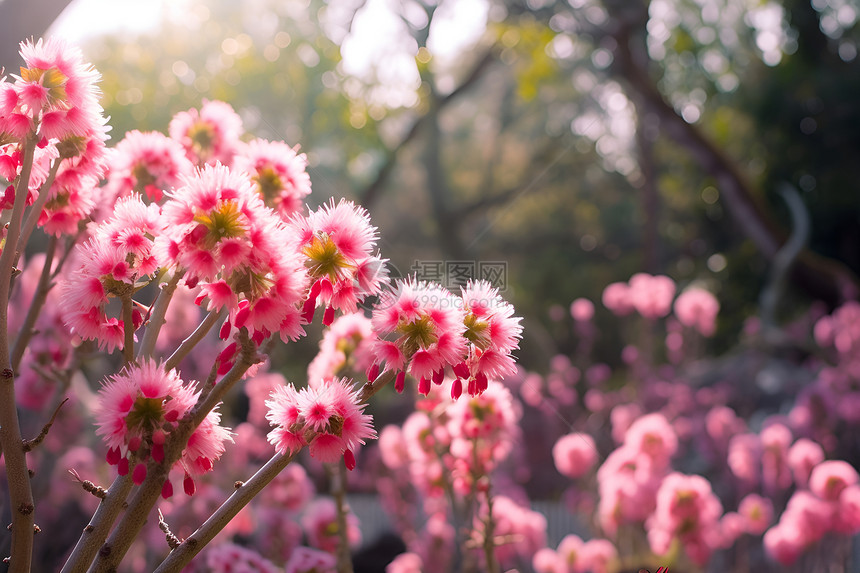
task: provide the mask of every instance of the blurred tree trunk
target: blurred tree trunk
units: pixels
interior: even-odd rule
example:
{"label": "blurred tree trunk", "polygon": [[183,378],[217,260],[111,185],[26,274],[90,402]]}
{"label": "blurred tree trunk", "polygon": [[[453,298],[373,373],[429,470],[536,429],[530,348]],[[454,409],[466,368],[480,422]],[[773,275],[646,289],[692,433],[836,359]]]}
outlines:
{"label": "blurred tree trunk", "polygon": [[72,0],[1,0],[0,5],[0,67],[4,67],[8,73],[16,73],[19,67],[20,58],[18,52],[20,42],[30,37],[37,38],[42,37],[50,26],[69,4]]}
{"label": "blurred tree trunk", "polygon": [[[660,92],[652,75],[653,62],[649,57],[645,40],[649,1],[645,0],[603,0],[611,21],[603,33],[615,43],[614,58],[611,70],[624,84],[631,93],[631,97],[660,120],[660,128],[691,154],[705,172],[711,175],[718,183],[721,199],[743,233],[768,261],[772,261],[777,252],[786,239],[786,233],[781,230],[761,204],[751,184],[737,164],[702,133],[700,129],[682,118]],[[792,273],[792,279],[811,295],[834,306],[848,299],[856,298],[860,292],[857,276],[841,262],[823,257],[805,249],[798,258]]]}

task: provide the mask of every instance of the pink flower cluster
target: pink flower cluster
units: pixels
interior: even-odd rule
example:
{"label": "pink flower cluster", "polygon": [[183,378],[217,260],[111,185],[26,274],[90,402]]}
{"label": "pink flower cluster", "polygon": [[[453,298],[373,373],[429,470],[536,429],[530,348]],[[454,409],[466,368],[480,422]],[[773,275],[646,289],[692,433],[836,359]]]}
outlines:
{"label": "pink flower cluster", "polygon": [[266,403],[269,408],[267,418],[274,427],[267,437],[280,454],[294,454],[307,444],[311,455],[320,461],[330,463],[343,456],[346,465],[350,470],[355,467],[354,453],[360,444],[364,444],[364,440],[375,438],[376,434],[372,426],[372,417],[363,413],[364,405],[359,402],[359,396],[348,379],[331,379],[315,386],[296,390],[292,385],[278,387]]}
{"label": "pink flower cluster", "polygon": [[842,535],[854,536],[860,531],[860,479],[856,470],[844,461],[833,460],[819,463],[812,471],[809,480],[809,490],[798,490],[792,496],[778,522],[764,534],[764,546],[768,553],[782,565],[792,565],[802,553],[830,532]]}
{"label": "pink flower cluster", "polygon": [[521,330],[518,317],[513,317],[513,307],[499,296],[498,291],[485,281],[471,282],[462,290],[462,299],[440,286],[411,280],[398,281],[395,290],[385,293],[373,314],[373,327],[380,340],[374,345],[378,360],[367,376],[373,381],[384,363],[384,369],[398,372],[394,387],[402,392],[407,371],[418,380],[418,392],[427,396],[431,383],[440,384],[444,381],[446,368],[450,368],[454,376],[450,395],[455,399],[462,395],[464,379],[469,394],[474,396],[486,390],[490,379],[497,379],[517,372],[510,352],[517,348]]}
{"label": "pink flower cluster", "polygon": [[[148,279],[158,268],[158,261],[154,253],[153,236],[159,233],[162,224],[158,206],[146,206],[137,194],[117,201],[111,219],[92,228],[92,237],[85,243],[76,247],[75,268],[61,284],[60,302],[64,310],[65,322],[72,332],[86,340],[98,340],[99,346],[110,351],[123,344],[125,321],[106,315],[110,298],[130,297],[138,289],[145,285]],[[136,308],[133,317],[135,330],[142,325],[143,315]]]}
{"label": "pink flower cluster", "polygon": [[[124,476],[130,471],[132,462],[136,464],[132,471],[133,481],[140,485],[146,477],[146,463],[150,458],[159,463],[164,460],[164,445],[181,420],[197,401],[199,393],[193,386],[183,382],[175,371],[166,372],[161,365],[154,362],[145,362],[140,366],[132,366],[107,380],[99,392],[99,404],[96,416],[98,428],[96,434],[102,436],[109,448],[106,459],[112,465],[117,465],[119,474]],[[184,490],[190,496],[195,492],[193,477],[209,472],[225,450],[224,441],[232,441],[230,430],[220,426],[220,414],[212,410],[194,432],[176,465],[185,471]],[[173,488],[169,479],[163,486],[162,494],[166,499],[172,495]]]}
{"label": "pink flower cluster", "polygon": [[454,470],[455,488],[461,490],[465,489],[460,480],[474,480],[476,476],[487,475],[510,454],[514,441],[520,436],[518,423],[521,417],[521,412],[508,389],[499,382],[491,382],[485,391],[478,395],[457,401],[447,406],[446,413],[448,417],[447,428],[450,439],[450,453],[454,460]]}
{"label": "pink flower cluster", "polygon": [[320,343],[320,350],[308,367],[307,380],[312,384],[316,384],[322,381],[344,375],[348,372],[355,373],[363,373],[371,366],[374,359],[373,348],[375,337],[370,319],[360,312],[343,315],[333,321],[330,328],[326,330]]}
{"label": "pink flower cluster", "polygon": [[700,566],[707,563],[713,550],[719,547],[721,542],[719,523],[722,512],[722,505],[712,491],[710,482],[701,476],[672,473],[663,480],[657,494],[655,511],[647,522],[648,538],[652,551],[658,555],[666,555],[670,550],[673,540],[678,540],[692,560]]}
{"label": "pink flower cluster", "polygon": [[674,312],[680,322],[686,327],[693,328],[704,336],[712,336],[716,328],[716,319],[720,308],[719,303],[714,295],[703,289],[694,287],[686,290],[677,297],[674,304]]}
{"label": "pink flower cluster", "polygon": [[103,143],[105,130],[102,109],[98,102],[99,93],[95,85],[100,75],[88,64],[84,63],[80,50],[57,39],[39,40],[35,43],[29,41],[21,43],[21,55],[26,63],[14,84],[1,83],[0,92],[0,142],[7,138],[21,141],[30,133],[46,140],[55,139],[77,149],[78,153],[65,156],[76,156],[85,148],[91,138]]}
{"label": "pink flower cluster", "polygon": [[611,311],[618,316],[626,316],[635,310],[644,317],[650,319],[662,318],[669,314],[676,289],[674,281],[668,277],[663,275],[653,276],[646,273],[637,273],[630,278],[628,283],[613,283],[605,287],[602,298],[603,304]]}
{"label": "pink flower cluster", "polygon": [[536,573],[608,573],[617,562],[618,558],[617,548],[609,541],[604,539],[592,539],[584,542],[579,536],[571,534],[564,537],[559,543],[557,549],[543,548],[536,552],[532,560],[532,565]]}
{"label": "pink flower cluster", "polygon": [[298,306],[303,297],[306,279],[291,232],[264,204],[245,175],[220,165],[204,167],[192,176],[183,179],[183,187],[168,193],[169,200],[163,206],[164,230],[155,241],[163,263],[186,272],[186,281],[190,286],[201,282],[201,294],[198,301],[209,298],[209,310],[227,308],[230,314],[229,321],[236,328],[246,327],[253,336],[261,340],[278,331],[283,340],[293,340],[302,334]]}
{"label": "pink flower cluster", "polygon": [[[80,51],[56,39],[21,43],[21,52],[25,65],[13,84],[0,77],[0,177],[13,183],[21,172],[25,149],[37,142],[26,201],[30,205],[43,185],[53,176],[51,187],[40,192],[48,194],[38,221],[46,233],[57,235],[76,232],[78,224],[95,208],[98,182],[105,169],[106,121],[98,101],[99,93],[95,85],[99,75],[92,67],[84,63]],[[11,183],[0,195],[0,209],[10,209],[15,202],[15,186]]]}
{"label": "pink flower cluster", "polygon": [[600,499],[598,509],[599,520],[602,528],[608,535],[615,535],[619,524],[644,521],[654,510],[657,502],[657,491],[669,469],[670,458],[675,454],[678,445],[675,431],[662,414],[654,413],[639,418],[627,429],[622,446],[611,453],[597,472]]}

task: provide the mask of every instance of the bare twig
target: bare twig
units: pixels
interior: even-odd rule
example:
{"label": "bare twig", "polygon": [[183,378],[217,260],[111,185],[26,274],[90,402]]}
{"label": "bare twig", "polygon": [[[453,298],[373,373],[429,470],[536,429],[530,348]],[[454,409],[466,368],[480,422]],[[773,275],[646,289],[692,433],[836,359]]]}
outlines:
{"label": "bare twig", "polygon": [[81,484],[83,489],[87,492],[103,500],[107,497],[108,492],[102,487],[95,484],[89,480],[84,480],[75,469],[69,469],[68,471],[77,482]]}
{"label": "bare twig", "polygon": [[206,335],[224,314],[223,310],[210,312],[198,326],[193,333],[186,338],[168,359],[165,364],[165,370],[169,371],[177,367],[179,364]]}
{"label": "bare twig", "polygon": [[70,399],[65,397],[56,407],[50,419],[43,427],[40,433],[34,439],[23,442],[23,448],[24,452],[29,452],[39,445],[47,436],[50,429],[55,421],[58,414],[63,405]]}
{"label": "bare twig", "polygon": [[153,354],[158,336],[162,327],[165,323],[165,318],[168,307],[177,288],[179,282],[184,274],[184,270],[176,270],[168,282],[163,284],[151,311],[144,335],[139,348],[138,353],[138,358],[149,358]]}
{"label": "bare twig", "polygon": [[160,509],[157,510],[158,516],[158,524],[159,528],[165,535],[167,543],[171,550],[176,549],[181,544],[181,540],[170,530],[169,526],[166,522]]}

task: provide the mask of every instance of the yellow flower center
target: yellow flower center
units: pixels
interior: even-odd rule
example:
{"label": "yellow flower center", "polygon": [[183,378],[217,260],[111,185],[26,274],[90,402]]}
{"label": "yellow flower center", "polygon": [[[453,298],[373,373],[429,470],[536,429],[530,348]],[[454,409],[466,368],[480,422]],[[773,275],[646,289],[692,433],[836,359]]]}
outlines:
{"label": "yellow flower center", "polygon": [[305,265],[313,279],[327,277],[334,283],[346,270],[354,267],[337,247],[332,239],[325,232],[313,237],[310,245],[304,247],[303,253],[307,258]]}
{"label": "yellow flower center", "polygon": [[222,202],[214,209],[208,212],[198,211],[193,220],[207,228],[208,232],[204,241],[207,248],[211,248],[221,240],[227,238],[243,237],[247,231],[247,225],[243,214],[235,201]]}

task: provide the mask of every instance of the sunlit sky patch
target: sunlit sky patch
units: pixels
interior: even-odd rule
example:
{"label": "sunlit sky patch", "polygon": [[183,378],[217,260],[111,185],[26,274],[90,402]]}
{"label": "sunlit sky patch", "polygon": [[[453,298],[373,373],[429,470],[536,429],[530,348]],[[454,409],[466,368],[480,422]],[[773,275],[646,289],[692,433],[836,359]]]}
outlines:
{"label": "sunlit sky patch", "polygon": [[[416,87],[418,79],[414,59],[418,47],[408,33],[405,22],[395,12],[401,8],[409,8],[411,3],[392,0],[368,0],[363,8],[357,13],[350,33],[343,43],[343,71],[367,80],[372,73],[383,84]],[[155,31],[169,11],[175,13],[177,9],[176,2],[167,3],[163,0],[74,0],[53,26],[51,33],[65,38],[74,43],[101,35],[150,33]],[[434,19],[428,40],[428,48],[441,64],[450,63],[478,40],[486,27],[488,7],[488,0],[448,0],[441,4]],[[423,12],[417,5],[412,5],[412,10],[405,11],[412,24],[421,24]],[[351,4],[350,0],[340,0],[343,5]],[[183,0],[180,4],[190,4],[190,0]]]}

